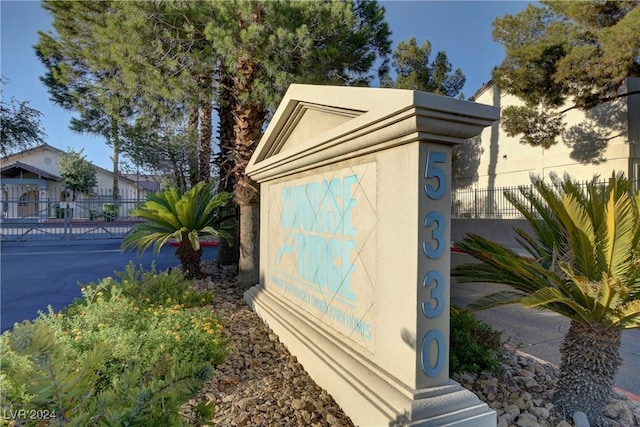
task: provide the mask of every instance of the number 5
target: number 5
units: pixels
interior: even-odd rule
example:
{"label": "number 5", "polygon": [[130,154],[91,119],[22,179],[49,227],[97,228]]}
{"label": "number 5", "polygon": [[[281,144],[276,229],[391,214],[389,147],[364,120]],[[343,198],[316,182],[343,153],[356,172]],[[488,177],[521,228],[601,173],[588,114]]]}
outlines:
{"label": "number 5", "polygon": [[426,178],[435,178],[439,181],[437,187],[435,187],[430,184],[424,184],[424,190],[427,196],[433,200],[438,200],[444,195],[447,187],[446,176],[444,170],[437,166],[436,163],[446,163],[446,157],[445,153],[439,152],[428,152],[427,157],[424,176]]}

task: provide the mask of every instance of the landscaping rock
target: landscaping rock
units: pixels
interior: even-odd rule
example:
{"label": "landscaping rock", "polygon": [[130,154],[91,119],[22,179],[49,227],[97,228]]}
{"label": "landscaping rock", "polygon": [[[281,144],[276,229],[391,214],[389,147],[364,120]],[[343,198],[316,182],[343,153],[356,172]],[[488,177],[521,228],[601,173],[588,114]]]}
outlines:
{"label": "landscaping rock", "polygon": [[[210,278],[196,283],[197,287],[214,290],[216,295],[211,309],[224,320],[225,334],[231,341],[232,349],[225,362],[216,367],[214,377],[197,396],[182,407],[184,420],[195,425],[192,409],[202,402],[208,402],[214,406],[214,416],[209,425],[223,426],[354,426],[351,421],[326,390],[321,389],[307,374],[294,356],[290,354],[278,338],[244,302],[243,291],[236,282],[237,273],[234,267],[219,267],[214,261],[207,261],[201,266]],[[497,427],[526,427],[530,426],[573,427],[573,423],[560,419],[551,402],[552,391],[558,376],[556,367],[535,360],[509,347],[505,347],[503,355],[503,374],[497,375],[485,370],[479,374],[465,372],[452,375],[453,379],[482,398],[497,412]],[[640,403],[613,392],[605,413],[612,427],[628,427],[640,424]]]}

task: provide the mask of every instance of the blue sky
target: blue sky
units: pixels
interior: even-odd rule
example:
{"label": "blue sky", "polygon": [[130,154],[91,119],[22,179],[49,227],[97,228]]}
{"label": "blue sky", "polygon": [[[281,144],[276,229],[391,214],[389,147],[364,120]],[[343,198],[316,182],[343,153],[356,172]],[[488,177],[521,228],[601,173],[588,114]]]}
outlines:
{"label": "blue sky", "polygon": [[[496,17],[517,13],[526,8],[528,2],[522,1],[381,1],[386,9],[386,17],[391,28],[394,44],[414,36],[420,45],[428,38],[432,44],[432,58],[437,51],[445,50],[454,68],[461,68],[467,79],[463,92],[467,98],[490,79],[492,67],[501,64],[504,54],[502,46],[492,41],[492,23]],[[84,149],[84,153],[94,164],[110,170],[112,166],[109,148],[102,139],[73,133],[67,128],[72,114],[51,103],[46,88],[39,79],[46,72],[32,49],[38,40],[37,30],[51,30],[51,19],[37,1],[2,1],[0,3],[0,40],[1,44],[0,73],[10,82],[2,87],[4,101],[8,102],[12,96],[20,101],[27,100],[31,106],[43,113],[42,121],[49,144],[64,150],[70,147],[76,150]]]}

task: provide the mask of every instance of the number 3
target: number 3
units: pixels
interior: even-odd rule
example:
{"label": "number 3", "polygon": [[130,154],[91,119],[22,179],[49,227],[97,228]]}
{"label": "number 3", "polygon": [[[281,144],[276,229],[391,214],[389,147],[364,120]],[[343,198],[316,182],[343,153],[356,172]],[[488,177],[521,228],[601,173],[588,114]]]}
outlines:
{"label": "number 3", "polygon": [[445,221],[443,215],[437,211],[432,211],[425,217],[424,226],[429,227],[433,226],[435,221],[436,226],[431,231],[431,238],[436,242],[435,248],[428,242],[423,242],[423,251],[428,258],[432,259],[436,259],[443,255],[445,248],[446,239],[445,236]]}
{"label": "number 3", "polygon": [[[435,307],[431,307],[431,303],[425,302],[422,303],[422,311],[427,318],[437,318],[442,312],[445,305],[443,291],[445,283],[444,279],[441,273],[436,270],[431,270],[425,277],[423,283],[423,287],[430,288],[430,298],[435,301]],[[435,282],[435,286],[431,288],[432,282]]]}

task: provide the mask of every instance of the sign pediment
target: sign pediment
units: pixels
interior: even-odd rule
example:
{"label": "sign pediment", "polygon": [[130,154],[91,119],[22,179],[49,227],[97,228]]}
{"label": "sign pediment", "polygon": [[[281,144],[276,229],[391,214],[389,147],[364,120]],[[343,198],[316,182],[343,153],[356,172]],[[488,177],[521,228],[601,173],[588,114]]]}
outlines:
{"label": "sign pediment", "polygon": [[321,165],[336,162],[365,154],[420,140],[427,141],[439,141],[454,145],[478,134],[483,128],[499,117],[499,110],[494,108],[492,117],[486,117],[486,106],[418,91],[398,89],[291,84],[258,145],[246,169],[247,174],[258,182]]}
{"label": "sign pediment", "polygon": [[274,136],[273,142],[265,153],[263,158],[271,157],[278,153],[293,149],[305,141],[307,141],[364,113],[364,111],[330,106],[301,101],[296,103],[291,114],[282,125],[278,134]]}

